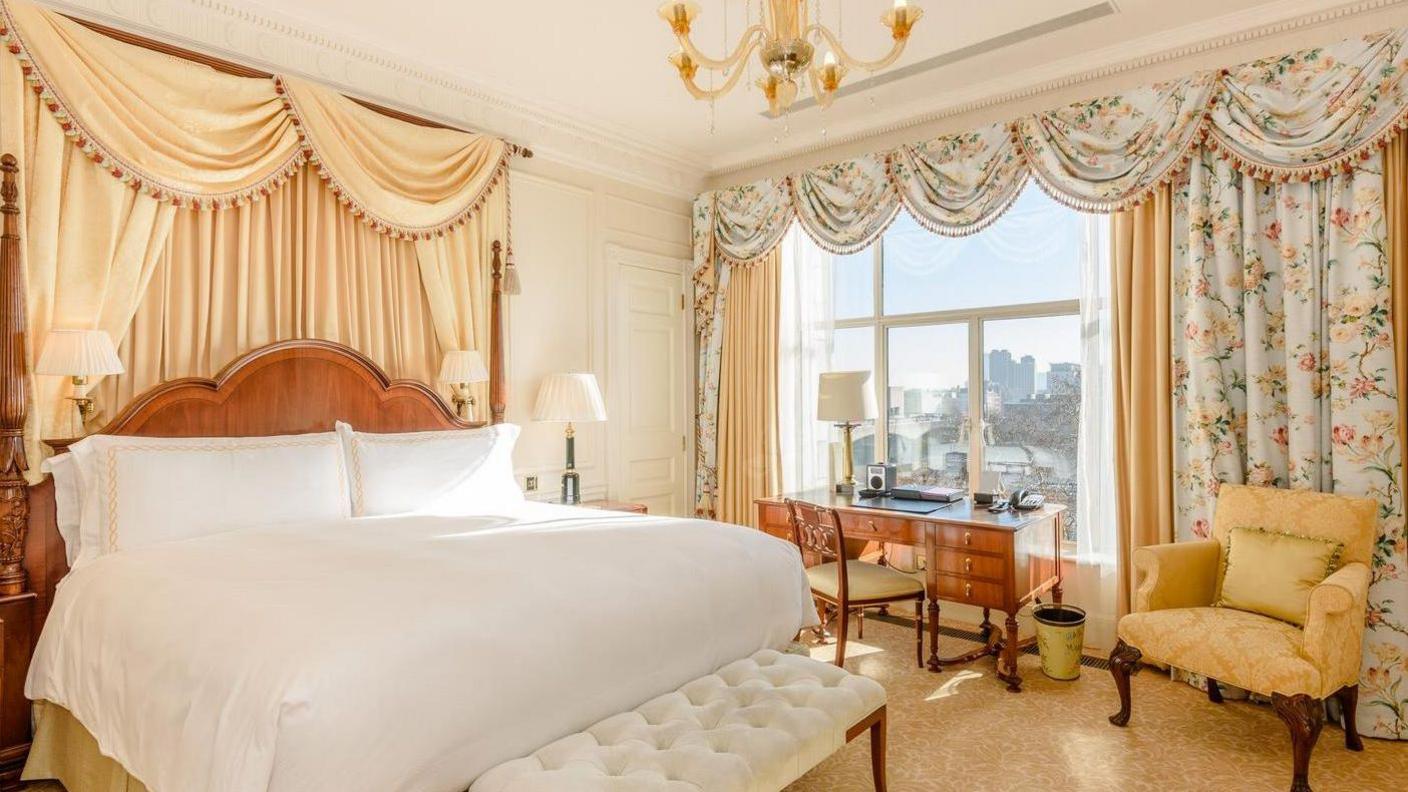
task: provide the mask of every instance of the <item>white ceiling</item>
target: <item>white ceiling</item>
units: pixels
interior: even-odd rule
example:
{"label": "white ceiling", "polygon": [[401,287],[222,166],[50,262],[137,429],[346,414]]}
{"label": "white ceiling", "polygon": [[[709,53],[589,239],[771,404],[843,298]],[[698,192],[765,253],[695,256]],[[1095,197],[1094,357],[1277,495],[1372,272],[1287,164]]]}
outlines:
{"label": "white ceiling", "polygon": [[[675,48],[669,28],[655,15],[656,0],[562,0],[445,2],[434,0],[290,0],[277,3],[234,0],[264,13],[297,20],[298,26],[366,44],[501,94],[663,147],[712,171],[769,155],[778,156],[817,142],[824,127],[829,138],[879,129],[1009,78],[1099,49],[1157,36],[1169,31],[1260,6],[1285,4],[1266,0],[1114,0],[1116,13],[840,99],[829,110],[809,109],[781,121],[761,117],[763,101],[758,91],[739,88],[713,105],[712,134],[709,104],[688,97],[664,57]],[[1100,0],[912,0],[926,12],[897,68],[1003,35],[1096,5]],[[859,57],[876,56],[889,46],[889,33],[878,20],[892,0],[820,0],[822,19],[843,30],[843,43]],[[726,20],[730,48],[756,0],[699,0],[703,10],[695,25],[695,42],[711,54],[723,52]]]}
{"label": "white ceiling", "polygon": [[[655,14],[656,0],[191,0],[43,0],[59,7],[281,69],[299,70],[356,91],[514,139],[588,167],[660,171],[666,177],[638,180],[686,194],[707,177],[917,123],[945,113],[1178,49],[1198,49],[1202,42],[1342,14],[1346,8],[1397,6],[1406,0],[1106,0],[1115,12],[1037,35],[1030,33],[1098,5],[1103,0],[908,0],[926,10],[903,57],[889,72],[948,55],[948,63],[838,98],[827,111],[811,107],[777,120],[763,117],[764,102],[757,89],[740,86],[713,106],[691,99],[664,58],[675,48],[672,33]],[[876,57],[887,49],[890,35],[878,17],[894,0],[820,0],[821,15],[857,57]],[[695,43],[716,55],[732,44],[758,0],[697,0],[704,9],[695,24]]]}

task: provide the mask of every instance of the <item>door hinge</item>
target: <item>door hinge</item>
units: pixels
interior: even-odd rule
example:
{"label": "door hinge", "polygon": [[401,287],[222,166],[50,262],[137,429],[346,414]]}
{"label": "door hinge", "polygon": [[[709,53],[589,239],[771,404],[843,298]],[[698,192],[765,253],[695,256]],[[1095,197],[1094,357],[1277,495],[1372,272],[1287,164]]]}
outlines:
{"label": "door hinge", "polygon": [[684,434],[681,437],[681,450],[686,452],[687,448],[687,438]]}
{"label": "door hinge", "polygon": [[685,296],[682,292],[680,295],[680,308],[682,312],[686,307]]}

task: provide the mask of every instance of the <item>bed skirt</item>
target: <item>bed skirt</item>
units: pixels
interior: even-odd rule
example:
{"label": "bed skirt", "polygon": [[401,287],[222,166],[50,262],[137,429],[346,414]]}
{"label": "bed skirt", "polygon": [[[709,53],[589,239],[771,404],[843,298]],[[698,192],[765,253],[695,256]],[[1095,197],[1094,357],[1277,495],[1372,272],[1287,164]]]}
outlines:
{"label": "bed skirt", "polygon": [[25,780],[58,780],[68,792],[147,792],[147,788],[114,760],[101,754],[96,739],[68,710],[51,702],[40,700],[33,704],[34,737],[21,778]]}

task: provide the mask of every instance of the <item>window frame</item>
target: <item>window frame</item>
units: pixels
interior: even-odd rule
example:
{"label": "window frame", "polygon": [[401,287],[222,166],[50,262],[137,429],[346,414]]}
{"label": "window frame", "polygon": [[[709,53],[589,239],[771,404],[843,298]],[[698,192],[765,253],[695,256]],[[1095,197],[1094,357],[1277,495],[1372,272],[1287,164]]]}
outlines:
{"label": "window frame", "polygon": [[985,384],[983,326],[986,321],[1067,316],[1080,317],[1080,298],[1051,301],[888,315],[884,313],[884,248],[883,235],[871,244],[872,304],[870,316],[832,320],[834,330],[873,327],[874,344],[872,381],[876,384],[877,416],[874,431],[876,461],[889,461],[889,332],[890,328],[945,324],[966,324],[968,347],[969,408],[966,428],[969,436],[968,477],[970,488],[979,480],[985,458],[983,401],[984,387],[974,387],[973,383]]}

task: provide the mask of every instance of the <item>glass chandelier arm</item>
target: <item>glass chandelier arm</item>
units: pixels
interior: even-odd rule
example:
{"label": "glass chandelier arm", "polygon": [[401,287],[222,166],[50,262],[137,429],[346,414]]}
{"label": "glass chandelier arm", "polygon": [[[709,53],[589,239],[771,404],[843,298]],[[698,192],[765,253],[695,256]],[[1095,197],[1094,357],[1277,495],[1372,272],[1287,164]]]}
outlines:
{"label": "glass chandelier arm", "polygon": [[887,67],[895,62],[902,53],[907,43],[907,37],[894,39],[890,52],[879,60],[867,61],[858,59],[850,55],[843,47],[838,39],[826,28],[818,24],[811,24],[806,31],[806,37],[811,39],[814,34],[818,34],[841,62],[853,68],[871,71],[877,71]]}
{"label": "glass chandelier arm", "polygon": [[681,33],[677,35],[678,44],[698,66],[714,70],[722,70],[731,68],[745,58],[760,42],[765,32],[763,25],[753,25],[745,30],[734,51],[723,59],[713,59],[703,54],[690,39],[688,33]]}
{"label": "glass chandelier arm", "polygon": [[680,75],[681,79],[689,93],[698,100],[707,100],[716,98],[729,92],[747,70],[739,68],[733,70],[722,85],[714,89],[705,89],[698,86],[695,82],[693,76]]}

